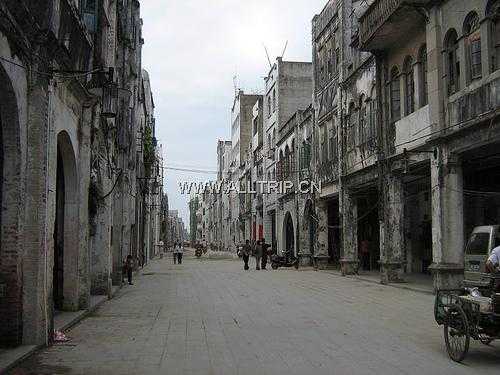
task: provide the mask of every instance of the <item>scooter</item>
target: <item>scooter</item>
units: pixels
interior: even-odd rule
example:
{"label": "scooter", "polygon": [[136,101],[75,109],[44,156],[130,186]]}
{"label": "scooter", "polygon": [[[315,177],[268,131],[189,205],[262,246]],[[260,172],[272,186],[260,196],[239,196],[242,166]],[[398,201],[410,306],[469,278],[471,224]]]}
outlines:
{"label": "scooter", "polygon": [[197,247],[195,250],[195,255],[198,259],[199,258],[202,256],[203,251],[201,247]]}
{"label": "scooter", "polygon": [[278,255],[272,255],[271,258],[271,266],[273,270],[277,270],[278,268],[283,267],[289,268],[293,267],[296,269],[300,268],[299,267],[299,259],[293,255],[291,251],[286,251],[282,256]]}

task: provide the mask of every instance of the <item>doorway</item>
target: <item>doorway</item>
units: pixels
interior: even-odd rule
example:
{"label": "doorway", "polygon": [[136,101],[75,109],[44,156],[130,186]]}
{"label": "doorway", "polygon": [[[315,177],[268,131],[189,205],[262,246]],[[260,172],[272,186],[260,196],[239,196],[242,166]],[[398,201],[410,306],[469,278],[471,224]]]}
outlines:
{"label": "doorway", "polygon": [[328,262],[331,264],[339,264],[341,256],[340,252],[341,248],[340,224],[339,207],[339,203],[338,199],[332,199],[327,202],[328,216],[328,255],[329,257]]}
{"label": "doorway", "polygon": [[57,141],[56,173],[55,180],[56,189],[55,194],[53,239],[52,290],[53,303],[55,311],[62,310],[76,311],[80,308],[79,289],[79,275],[78,260],[80,243],[79,238],[80,225],[79,220],[77,177],[76,160],[71,140],[68,133],[63,131],[58,134]]}
{"label": "doorway", "polygon": [[54,255],[53,278],[53,296],[54,306],[56,310],[62,310],[64,303],[64,223],[65,201],[65,187],[63,163],[61,153],[58,146],[57,155],[56,198],[56,216],[54,230]]}
{"label": "doorway", "polygon": [[358,255],[360,263],[360,269],[367,271],[380,270],[379,262],[380,258],[380,229],[378,207],[378,194],[374,189],[361,194],[360,194],[357,200],[358,210]]}
{"label": "doorway", "polygon": [[295,256],[295,245],[294,230],[293,221],[290,213],[288,211],[285,216],[284,225],[284,236],[285,252],[289,252],[291,255]]}

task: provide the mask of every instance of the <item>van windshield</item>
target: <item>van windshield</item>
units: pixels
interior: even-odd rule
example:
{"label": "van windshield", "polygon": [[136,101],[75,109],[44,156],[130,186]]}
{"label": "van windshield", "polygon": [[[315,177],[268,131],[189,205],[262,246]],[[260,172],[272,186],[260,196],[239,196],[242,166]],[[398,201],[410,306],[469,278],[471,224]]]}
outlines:
{"label": "van windshield", "polygon": [[474,233],[471,237],[468,244],[466,253],[469,255],[488,255],[489,251],[489,237],[490,237],[489,233]]}

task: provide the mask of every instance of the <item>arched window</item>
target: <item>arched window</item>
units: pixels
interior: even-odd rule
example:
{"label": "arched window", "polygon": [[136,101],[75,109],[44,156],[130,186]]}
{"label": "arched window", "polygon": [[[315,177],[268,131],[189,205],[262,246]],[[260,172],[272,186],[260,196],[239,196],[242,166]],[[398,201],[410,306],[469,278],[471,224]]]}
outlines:
{"label": "arched window", "polygon": [[491,50],[491,73],[499,69],[500,69],[500,0],[491,0],[487,6],[486,11],[486,15],[489,19],[490,46]]}
{"label": "arched window", "polygon": [[272,142],[272,147],[275,148],[276,146],[276,131],[277,130],[273,129]]}
{"label": "arched window", "polygon": [[362,146],[366,143],[367,129],[367,112],[365,96],[363,93],[360,97],[359,102],[359,109],[358,134],[358,146]]}
{"label": "arched window", "polygon": [[272,107],[273,113],[276,109],[276,89],[273,89],[273,97]]}
{"label": "arched window", "polygon": [[295,141],[293,138],[291,145],[290,162],[290,167],[289,165],[290,170],[290,174],[291,174],[296,170],[295,165]]}
{"label": "arched window", "polygon": [[268,117],[271,117],[272,112],[271,101],[271,97],[269,96],[267,101]]}
{"label": "arched window", "polygon": [[466,18],[464,25],[464,41],[465,45],[468,80],[469,82],[476,79],[480,79],[482,74],[481,53],[481,43],[480,24],[478,14],[472,11]]}
{"label": "arched window", "polygon": [[284,168],[283,166],[284,172],[284,176],[287,177],[289,176],[290,172],[290,150],[288,145],[287,144],[285,148],[284,159]]}
{"label": "arched window", "polygon": [[394,67],[391,71],[390,82],[390,93],[391,115],[391,119],[393,122],[398,121],[401,117],[401,102],[400,73],[398,67]]}
{"label": "arched window", "polygon": [[415,110],[415,92],[413,60],[412,56],[407,56],[404,63],[404,84],[405,88],[404,92],[405,98],[405,105],[404,112],[406,116],[414,112]]}
{"label": "arched window", "polygon": [[445,63],[447,79],[448,94],[451,95],[459,90],[460,68],[460,63],[457,52],[458,50],[458,39],[456,31],[452,28],[447,34],[444,45],[445,45]]}
{"label": "arched window", "polygon": [[426,47],[425,45],[420,48],[419,54],[419,63],[420,61],[419,70],[419,81],[420,93],[419,97],[420,101],[420,107],[425,107],[428,103],[428,80],[427,76],[428,72],[427,53]]}

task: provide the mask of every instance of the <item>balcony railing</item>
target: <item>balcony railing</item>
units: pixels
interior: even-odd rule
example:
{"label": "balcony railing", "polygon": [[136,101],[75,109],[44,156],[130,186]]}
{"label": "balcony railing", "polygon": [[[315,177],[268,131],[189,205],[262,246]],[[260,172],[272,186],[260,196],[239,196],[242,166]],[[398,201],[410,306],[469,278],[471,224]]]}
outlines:
{"label": "balcony railing", "polygon": [[326,183],[324,184],[335,182],[338,178],[338,166],[336,161],[328,161],[319,165],[318,169],[318,173],[322,183]]}
{"label": "balcony railing", "polygon": [[360,40],[362,44],[366,43],[377,30],[382,26],[401,4],[403,0],[379,0],[374,3],[366,12],[360,19],[360,28],[359,32]]}
{"label": "balcony railing", "polygon": [[448,122],[449,126],[453,126],[470,121],[497,109],[500,107],[500,77],[490,82],[486,83],[480,87],[464,95],[452,102],[448,104]]}
{"label": "balcony railing", "polygon": [[423,6],[432,1],[430,0],[376,0],[360,18],[360,23],[359,36],[361,45],[366,45],[374,35],[389,19],[398,9],[405,5],[409,5],[413,9],[419,6]]}

